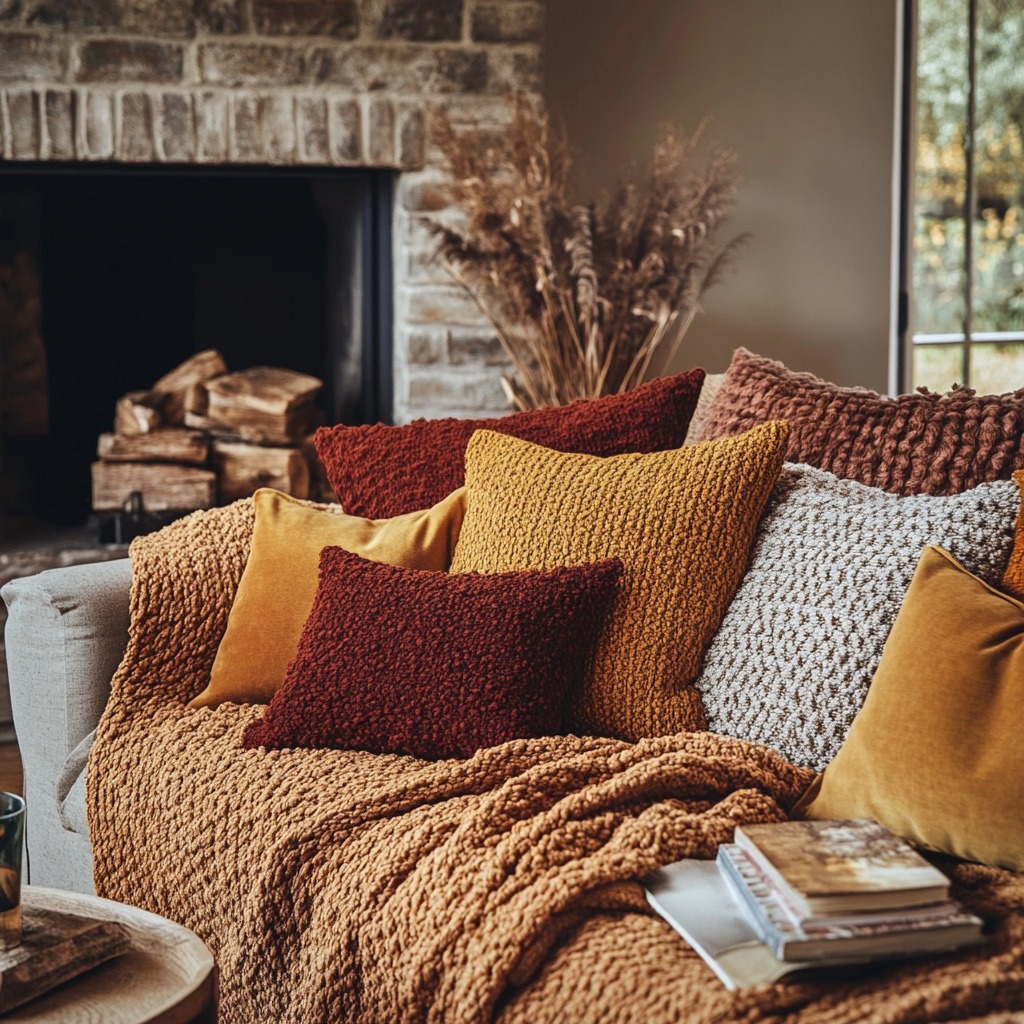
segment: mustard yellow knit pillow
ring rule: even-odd
[[[575,731],[631,739],[704,728],[700,697],[692,686],[704,651],[717,629],[745,569],[759,518],[780,471],[788,437],[788,425],[772,421],[739,436],[662,452],[601,457],[558,452],[484,429],[473,434],[466,452],[466,513],[450,571],[501,572],[577,565],[618,556],[625,572],[580,692],[572,694],[568,725]]]

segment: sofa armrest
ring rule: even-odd
[[[53,778],[60,774],[68,754],[96,727],[109,696],[111,680],[127,645],[131,572],[129,559],[49,570],[10,582],[0,591],[9,609],[5,635],[15,729],[26,765],[47,761],[55,765]]]
[[[127,645],[131,572],[129,559],[49,570],[9,582],[0,592],[9,609],[5,635],[13,717],[25,772],[25,795],[30,809],[29,847],[36,870],[38,884],[65,886],[50,872],[52,856],[63,843],[69,824],[62,805],[84,767],[89,735],[94,731],[109,697],[111,680]],[[85,879],[91,880],[91,868],[87,865]]]

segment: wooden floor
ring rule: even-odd
[[[0,790],[19,794],[23,794],[23,777],[20,753],[16,742],[0,743]]]

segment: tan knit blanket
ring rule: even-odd
[[[357,752],[243,750],[240,736],[260,708],[235,706],[188,711],[183,704],[204,686],[247,553],[253,515],[250,501],[196,515],[133,545],[132,635],[92,752],[88,778],[88,807],[98,892],[166,915],[196,930],[219,961],[222,1021],[308,1024],[324,1021],[583,1022],[853,1021],[1024,1020],[1024,878],[983,868],[957,867],[958,895],[991,921],[991,938],[976,952],[876,967],[857,980],[773,985],[731,995],[672,930],[646,910],[637,878],[657,866],[685,856],[711,857],[739,822],[781,819],[810,776],[767,749],[706,734],[688,734],[637,743],[568,737],[515,742],[462,761],[429,762]]]

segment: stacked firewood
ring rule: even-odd
[[[300,498],[315,497],[330,500],[309,437],[321,419],[314,400],[323,383],[313,376],[279,368],[255,367],[231,373],[219,352],[208,350],[197,354],[161,378],[148,390],[127,393],[117,402],[113,433],[99,435],[97,462],[92,467],[93,507],[99,513],[141,508],[152,513],[201,509],[246,497],[262,486],[273,487]]]

